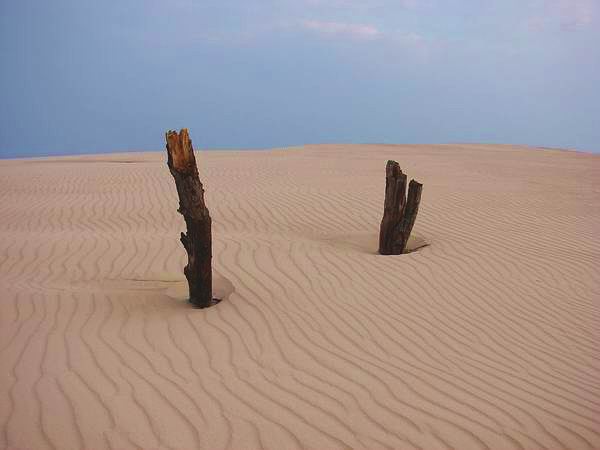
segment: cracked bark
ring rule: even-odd
[[[408,196],[406,198],[406,190],[407,178],[396,161],[389,160],[386,166],[386,183],[384,207],[384,212],[380,228],[379,243],[379,253],[383,255],[398,255],[404,252],[418,212],[422,189],[422,185],[414,180],[409,181]]]
[[[166,132],[166,147],[168,155],[168,167],[175,181],[179,200],[178,212],[182,214],[185,220],[187,233],[181,233],[181,241],[188,255],[188,262],[184,269],[184,273],[187,279],[189,287],[189,301],[196,306],[203,308],[213,305],[218,301],[212,298],[212,272],[211,261],[212,257],[211,228],[211,218],[204,200],[204,190],[199,178],[193,147],[187,129],[182,129],[179,133],[172,131]]]

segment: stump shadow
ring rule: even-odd
[[[319,241],[326,243],[343,251],[347,251],[373,255],[378,255],[379,237],[378,233],[353,233],[348,234],[329,236]],[[405,251],[402,255],[413,253],[431,244],[424,237],[417,234],[412,234],[409,238]]]

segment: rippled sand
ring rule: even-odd
[[[507,146],[465,145],[406,146],[378,145],[325,145],[257,152],[199,152],[198,160],[213,221],[215,290],[225,300],[206,311],[189,307],[182,270],[186,257],[178,237],[184,226],[164,152],[0,161],[0,447],[14,449],[345,449],[600,449],[600,155]],[[397,159],[407,174],[424,183],[421,210],[414,229],[413,253],[392,258],[375,254],[383,203],[386,159]]]

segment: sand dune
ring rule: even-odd
[[[162,152],[0,161],[0,447],[11,449],[427,449],[600,449],[600,155],[509,146],[473,145],[400,146],[388,145],[325,145],[268,151],[200,152],[197,156],[213,221],[215,289],[225,301],[205,311],[188,306],[182,270],[186,255],[177,238],[185,225],[176,210],[177,195]],[[404,256],[384,257],[374,254],[383,201],[385,160],[397,159],[408,174],[424,183],[423,201],[415,229],[416,242],[431,244]]]

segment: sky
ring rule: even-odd
[[[164,131],[188,127],[196,148],[270,148],[316,143],[432,143],[477,142],[523,144],[600,152],[600,0],[103,0],[0,0],[0,157],[10,157],[164,149]]]

